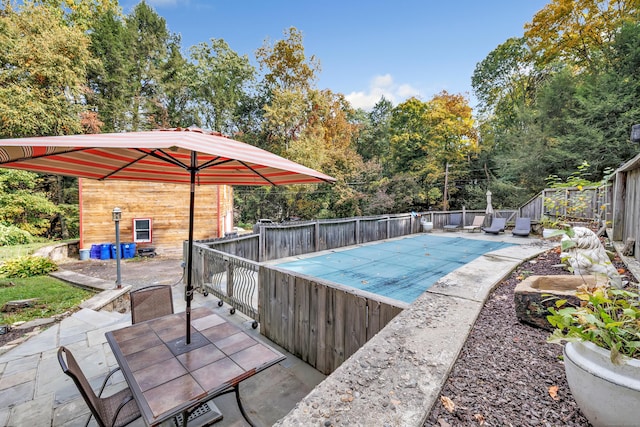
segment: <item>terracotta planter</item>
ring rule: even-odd
[[[582,412],[594,427],[607,426],[638,426],[640,418],[640,359],[625,359],[621,365],[614,365],[610,360],[610,352],[589,342],[568,342],[564,348],[565,371],[568,383],[574,397]]]

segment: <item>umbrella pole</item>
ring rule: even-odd
[[[192,150],[191,155],[190,182],[189,221],[187,258],[187,282],[185,294],[186,304],[186,343],[188,346],[191,342],[191,333],[190,329],[191,321],[191,301],[193,297],[192,279],[193,257],[192,258],[193,242],[194,216],[195,202],[195,182],[197,162],[197,153]]]

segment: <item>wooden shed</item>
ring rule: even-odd
[[[613,177],[613,191],[612,202],[613,202],[612,217],[613,240],[618,241],[627,242],[629,238],[635,241],[634,254],[635,259],[640,261],[640,161],[640,154],[617,169]]]
[[[120,223],[120,243],[136,243],[136,247],[155,247],[157,254],[181,254],[183,242],[188,239],[189,185],[133,181],[100,181],[88,179],[79,179],[80,249],[90,249],[94,245],[115,242],[115,224],[112,218],[112,212],[115,207],[119,207],[123,213]],[[231,186],[204,185],[196,187],[194,229],[194,239],[207,239],[219,237],[233,230],[233,190]]]

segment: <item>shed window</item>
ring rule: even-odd
[[[152,218],[133,218],[133,238],[134,242],[152,242]]]

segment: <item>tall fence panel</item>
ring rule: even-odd
[[[260,226],[260,243],[262,246],[262,253],[259,261],[276,259],[308,253],[316,251],[315,236],[315,223],[305,223],[285,226]]]
[[[319,250],[328,250],[357,244],[357,231],[358,219],[354,218],[350,218],[345,220],[322,221],[317,223],[318,231],[318,246]]]
[[[259,281],[261,288],[259,294],[259,315],[262,334],[272,341],[325,374],[329,374],[386,325],[394,317],[404,309],[407,305],[380,297],[326,282],[312,277],[300,275],[275,267],[261,265],[259,271]]]
[[[543,199],[543,213],[553,218],[582,219],[590,219],[599,218],[603,213],[602,207],[599,203],[601,189],[595,187],[583,188],[572,187],[568,188],[546,189],[542,191],[541,195]]]
[[[544,199],[542,194],[538,194],[523,205],[519,210],[519,216],[523,218],[529,218],[533,221],[538,221],[541,219],[544,212]]]
[[[260,236],[257,234],[250,234],[233,238],[222,238],[207,240],[201,240],[197,242],[203,244],[213,249],[253,261],[258,261],[259,253]]]
[[[635,240],[634,254],[636,259],[640,261],[640,217],[638,214],[640,211],[640,167],[628,172],[626,182],[626,196],[624,216],[623,242],[626,242],[629,238]]]

